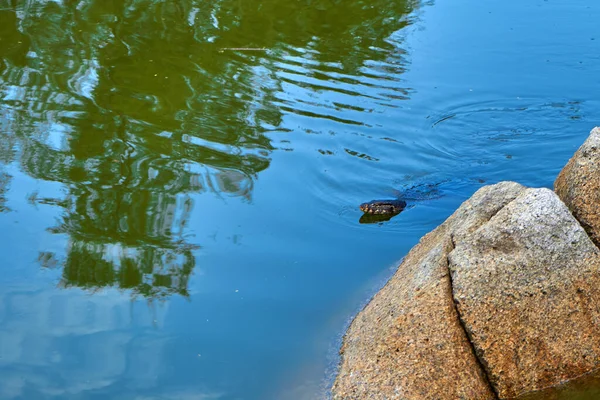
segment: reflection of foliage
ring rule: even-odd
[[[140,295],[150,298],[164,298],[175,293],[187,297],[187,285],[189,277],[194,267],[194,257],[188,249],[179,254],[170,250],[151,247],[120,248],[111,245],[93,244],[86,244],[82,242],[76,242],[71,248],[64,266],[61,287],[79,287],[94,290],[114,286],[132,291],[133,295]]]
[[[117,286],[148,297],[163,297],[172,293],[187,294],[187,282],[194,266],[193,245],[186,242],[184,232],[194,206],[192,193],[213,192],[250,199],[257,174],[269,167],[271,143],[265,133],[280,126],[283,114],[275,99],[285,80],[277,76],[277,54],[308,49],[313,59],[337,72],[356,73],[366,63],[386,57],[381,50],[396,51],[385,39],[406,23],[401,18],[411,6],[404,0],[343,1],[339,0],[257,1],[218,0],[214,1],[158,2],[147,0],[66,0],[59,3],[32,0],[0,9],[0,99],[0,112],[11,112],[11,126],[3,130],[12,141],[8,149],[0,148],[0,157],[18,147],[21,169],[36,179],[62,183],[67,192],[64,198],[48,198],[36,193],[29,197],[34,204],[48,204],[63,209],[63,218],[51,231],[69,235],[70,244],[63,268],[63,287],[79,286],[90,289]],[[224,51],[223,47],[266,47],[270,52],[254,54]],[[43,252],[39,262],[53,265],[57,261]],[[0,205],[4,187],[0,179]]]
[[[6,200],[6,193],[10,179],[10,176],[0,171],[0,212],[7,211],[7,207],[5,206]]]

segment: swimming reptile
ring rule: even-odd
[[[360,204],[359,208],[364,213],[359,222],[364,223],[377,223],[386,221],[390,219],[394,216],[402,212],[407,206],[406,200],[428,200],[442,197],[438,187],[441,182],[434,184],[417,185],[398,193],[398,198],[386,200],[374,200]]]
[[[369,202],[362,203],[359,207],[364,213],[378,215],[395,215],[403,211],[407,204],[404,200],[396,199],[394,200],[373,200]]]

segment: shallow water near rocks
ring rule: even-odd
[[[512,179],[526,185],[551,187],[559,170],[600,120],[600,33],[600,3],[593,1],[434,1],[261,1],[172,2],[83,0],[0,2],[0,260],[0,399],[314,399],[325,394],[334,374],[340,338],[350,319],[393,272],[398,260],[426,233],[437,226],[480,186]],[[433,185],[441,195],[415,199],[400,215],[380,224],[360,224],[359,203]]]

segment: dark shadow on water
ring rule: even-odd
[[[359,223],[364,224],[380,224],[384,222],[388,221],[392,218],[400,214],[371,214],[365,213],[360,217],[359,222]]]

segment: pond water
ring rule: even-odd
[[[514,0],[420,2],[408,0],[230,0],[165,2],[145,0],[4,0],[0,2],[0,393],[1,399],[314,399],[325,395],[334,375],[340,338],[352,317],[387,279],[406,252],[482,185],[507,180],[550,188],[557,173],[600,120],[600,1]],[[402,214],[384,223],[361,224],[358,204],[376,198],[391,198],[408,190],[418,194]]]

